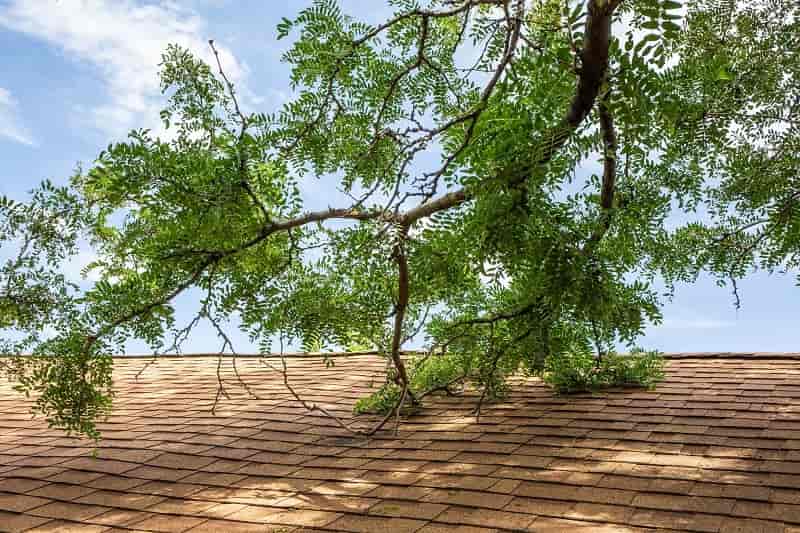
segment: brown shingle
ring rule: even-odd
[[[35,533],[104,533],[109,530],[106,526],[91,525],[81,522],[77,522],[62,520],[53,520],[31,529],[26,530],[26,532]]]
[[[49,522],[52,519],[44,517],[40,517],[24,514],[20,514],[3,511],[0,511],[0,524],[2,524],[3,530],[13,533],[18,533]]]
[[[423,502],[410,502],[399,500],[385,500],[371,506],[368,511],[370,515],[397,517],[404,517],[416,519],[430,520],[434,518],[448,507],[442,504]]]
[[[105,507],[68,502],[53,502],[31,510],[30,513],[37,516],[62,519],[79,522],[84,521],[101,514],[109,510],[109,508]]]
[[[369,439],[351,436],[325,416],[307,413],[285,390],[278,374],[266,371],[255,359],[241,358],[238,369],[261,399],[251,399],[231,386],[231,399],[220,402],[216,417],[208,412],[217,387],[215,358],[163,359],[135,381],[142,359],[117,359],[115,411],[100,427],[104,434],[96,459],[82,440],[67,437],[27,414],[31,403],[0,384],[0,530],[87,531],[126,527],[146,531],[293,531],[354,531],[442,533],[488,533],[501,530],[604,532],[642,531],[648,528],[696,531],[789,531],[800,527],[800,356],[793,358],[681,358],[668,362],[667,380],[651,391],[627,389],[556,397],[535,378],[514,378],[509,397],[502,403],[484,405],[479,425],[471,413],[477,396],[471,391],[458,397],[431,396],[417,415]],[[331,369],[316,357],[288,359],[297,392],[348,419],[353,401],[372,390],[366,385],[385,369],[381,358],[366,356],[340,357]],[[230,366],[223,364],[223,378],[236,382]]]
[[[96,516],[91,519],[91,522],[111,526],[127,526],[143,520],[150,517],[150,513],[132,510],[122,509],[111,509],[111,510]]]
[[[182,516],[160,515],[154,515],[142,521],[134,524],[133,527],[143,530],[150,531],[168,533],[181,533],[203,523],[205,519],[201,518]]]
[[[413,533],[421,529],[426,523],[426,521],[401,518],[388,518],[358,515],[345,515],[327,526],[327,529],[339,531],[345,531],[361,533],[393,532],[400,533]]]
[[[0,511],[17,512],[24,512],[38,507],[48,503],[50,500],[42,498],[8,493],[0,493]]]
[[[456,524],[461,524],[491,528],[519,530],[527,528],[533,521],[537,515],[513,512],[452,506],[438,516],[437,520],[442,522]]]
[[[501,509],[507,505],[512,499],[512,495],[502,494],[496,494],[479,491],[475,491],[455,489],[433,489],[424,496],[425,501],[466,506],[481,507],[497,509]]]
[[[150,506],[165,500],[164,496],[138,493],[99,490],[91,493],[76,500],[77,502],[81,503],[139,510],[145,510]]]

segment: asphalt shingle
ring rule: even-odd
[[[9,383],[0,383],[0,531],[376,531],[440,532],[543,531],[800,531],[800,354],[674,354],[667,365],[667,379],[653,390],[623,389],[568,396],[557,396],[535,378],[515,379],[508,399],[484,406],[479,423],[471,413],[479,394],[470,390],[459,396],[431,396],[422,411],[368,439],[350,434],[320,412],[308,413],[284,386],[281,375],[253,358],[239,358],[236,375],[229,359],[222,363],[223,399],[211,414],[218,388],[216,357],[162,358],[135,377],[148,360],[122,357],[115,363],[115,413],[100,425],[103,437],[94,455],[94,442],[70,438],[29,415],[30,401],[13,392]],[[304,399],[365,428],[375,417],[352,417],[352,403],[378,387],[385,363],[374,355],[336,357],[333,368],[317,357],[288,358],[290,383]]]

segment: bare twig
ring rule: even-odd
[[[218,67],[218,71],[224,82],[234,107],[235,112],[239,119],[240,123],[237,146],[237,155],[239,159],[238,170],[239,168],[240,185],[258,208],[265,222],[270,219],[270,215],[264,204],[259,200],[247,178],[247,166],[248,164],[246,151],[243,145],[244,138],[246,134],[249,124],[248,118],[241,110],[236,94],[234,86],[227,76],[223,69],[219,54],[212,39],[208,43],[214,55]]]
[[[218,336],[223,339],[223,344],[218,356],[222,357],[225,353],[226,349],[230,350],[231,356],[231,363],[233,371],[238,383],[248,394],[251,399],[259,399],[259,397],[244,380],[239,373],[236,361],[238,354],[229,335],[224,330],[219,322],[213,315],[213,313],[209,312],[205,315],[215,329]],[[220,388],[224,387],[219,375],[219,367],[217,374],[219,381],[218,383]],[[219,396],[218,393],[217,400],[212,408],[212,414],[214,413]],[[225,395],[229,400],[229,395]]]
[[[320,413],[333,421],[343,429],[354,435],[368,437],[373,435],[383,428],[388,421],[394,416],[398,416],[408,391],[407,387],[404,387],[398,400],[395,404],[378,423],[368,430],[364,430],[353,427],[336,415],[316,403],[310,403],[303,398],[294,388],[289,381],[289,377],[283,345],[283,338],[281,335],[281,348],[280,355],[281,367],[277,368],[264,358],[260,359],[260,362],[272,370],[279,372],[282,376],[284,386],[296,401],[302,405],[309,413]]]
[[[445,392],[449,396],[453,396],[454,394],[451,389],[453,385],[464,382],[470,375],[463,374],[449,381],[443,385],[433,387],[425,391],[417,396],[417,399],[421,401],[424,398],[428,396],[437,392]]]
[[[480,397],[473,412],[476,417],[476,423],[480,423],[480,417],[482,406],[488,393],[489,388],[494,380],[499,362],[503,356],[507,353],[508,349],[514,346],[531,335],[535,328],[531,327],[521,334],[512,339],[508,345],[502,349],[498,349],[495,353],[495,357],[493,358],[489,372],[484,378],[484,386]],[[494,346],[494,341],[492,340],[490,345]]]
[[[211,408],[211,414],[215,415],[217,406],[222,395],[227,399],[230,399],[230,397],[227,393],[224,387],[223,380],[221,376],[221,367],[223,354],[221,350],[218,356],[216,371],[218,386],[214,401]]]

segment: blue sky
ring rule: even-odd
[[[275,26],[283,16],[291,17],[309,1],[293,0],[193,0],[189,1],[93,0],[0,0],[0,161],[0,193],[22,200],[27,190],[46,177],[63,184],[79,161],[89,165],[98,152],[112,140],[120,140],[128,129],[142,127],[159,128],[158,113],[161,103],[156,75],[160,53],[168,43],[177,42],[208,58],[207,40],[213,37],[221,50],[226,70],[236,83],[248,108],[268,112],[276,109],[290,96],[287,67],[279,62],[288,41],[275,42]],[[755,274],[740,282],[743,308],[736,311],[730,291],[705,278],[692,286],[679,286],[674,300],[666,305],[664,325],[649,328],[641,345],[668,351],[800,351],[797,317],[800,310],[800,288],[795,287],[795,276]],[[388,12],[382,0],[348,0],[341,2],[346,11],[368,21],[382,19]],[[334,182],[312,182],[303,191],[310,206],[324,206],[334,193]],[[187,351],[214,351],[219,347],[213,331],[202,327],[185,347]],[[92,256],[88,249],[65,268],[75,277]],[[191,295],[178,301],[179,316],[190,318],[194,300]],[[245,339],[237,335],[238,349],[244,351],[250,347]]]

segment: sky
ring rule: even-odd
[[[131,128],[159,129],[158,112],[163,102],[158,91],[157,70],[161,52],[170,43],[181,44],[207,60],[211,58],[207,40],[215,39],[226,71],[237,86],[246,108],[268,112],[276,110],[290,98],[289,69],[279,60],[290,40],[276,41],[276,26],[282,17],[293,17],[309,0],[0,0],[0,155],[0,194],[20,199],[43,178],[64,184],[79,163],[89,167],[95,156],[112,141],[121,140]],[[800,351],[800,333],[796,317],[800,316],[800,290],[793,275],[769,275],[757,272],[739,283],[743,307],[736,309],[729,289],[717,287],[713,280],[705,277],[695,284],[678,286],[674,299],[664,306],[664,324],[649,327],[639,345],[664,351]],[[343,0],[344,11],[373,23],[390,14],[383,0]],[[335,193],[335,182],[314,181],[303,188],[304,199],[310,207],[324,207]],[[185,344],[185,352],[215,352],[221,342],[206,324]],[[94,258],[88,249],[63,267],[78,281],[81,268]],[[196,298],[190,294],[176,302],[178,318],[191,319]],[[239,352],[254,349],[241,334],[233,336]],[[131,352],[142,348],[132,344]]]

